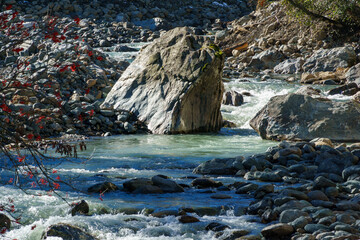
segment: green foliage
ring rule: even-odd
[[[312,23],[313,19],[318,19],[326,21],[331,23],[354,28],[360,26],[360,0],[282,0],[284,4],[288,6],[291,14],[297,18],[302,22],[307,24]]]

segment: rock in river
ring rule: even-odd
[[[320,137],[326,137],[332,140],[339,141],[360,141],[360,105],[351,101],[343,102],[326,101],[319,99],[315,99],[309,96],[290,93],[286,95],[276,96],[270,99],[266,106],[256,114],[256,116],[250,121],[250,125],[258,132],[263,139],[280,140],[288,139],[289,140],[309,140]]]
[[[209,42],[202,36],[195,36],[190,28],[184,27],[171,30],[155,41],[141,50],[139,55],[125,71],[109,93],[103,105],[106,108],[125,109],[134,112],[138,118],[146,123],[150,131],[156,134],[165,134],[218,131],[222,124],[220,109],[224,88],[221,79],[224,62],[224,56],[217,46]]]

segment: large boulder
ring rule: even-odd
[[[280,140],[311,140],[320,137],[325,137],[337,141],[360,141],[360,104],[351,101],[343,102],[325,101],[321,99],[315,99],[309,96],[290,93],[286,95],[276,96],[271,99],[256,115],[250,122],[251,127],[255,129],[263,139]]]
[[[109,93],[102,107],[106,108],[125,109],[134,112],[140,120],[146,123],[150,131],[157,134],[191,133],[196,132],[216,131],[221,128],[222,120],[220,109],[224,89],[221,79],[224,62],[224,56],[218,47],[208,42],[204,36],[195,36],[190,28],[184,27],[171,30],[155,41],[141,50],[139,55],[125,71]]]
[[[345,68],[350,67],[355,64],[356,60],[356,54],[354,48],[350,47],[337,47],[339,48],[325,49],[321,49],[316,51],[307,59],[302,67],[305,72],[312,72],[310,73],[325,71],[330,71],[334,72],[339,67]]]

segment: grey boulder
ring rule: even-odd
[[[311,140],[315,138],[324,137],[337,141],[360,141],[360,105],[354,102],[341,102],[325,101],[321,99],[315,99],[309,96],[290,93],[290,94],[273,97],[256,115],[250,122],[251,127],[256,130],[263,139],[280,140]]]
[[[130,110],[137,115],[139,119],[147,124],[149,130],[156,134],[169,134],[216,131],[221,128],[222,120],[220,109],[223,92],[223,84],[221,79],[224,62],[224,54],[214,45],[208,42],[204,36],[195,36],[190,28],[185,27],[172,29],[155,41],[141,50],[139,55],[125,71],[109,93],[103,104],[103,108],[110,108]]]

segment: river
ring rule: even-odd
[[[101,240],[132,239],[215,239],[213,232],[204,230],[206,225],[213,221],[225,224],[233,229],[246,229],[256,234],[264,227],[255,216],[243,215],[243,210],[253,200],[246,195],[235,194],[234,190],[223,192],[233,198],[221,200],[211,198],[212,193],[202,190],[190,188],[186,189],[184,193],[142,195],[138,194],[131,194],[121,191],[107,193],[102,197],[103,201],[95,194],[91,195],[76,192],[65,186],[61,187],[61,193],[68,198],[70,202],[76,202],[84,198],[90,205],[90,216],[71,216],[68,205],[57,197],[44,195],[40,196],[28,195],[17,189],[7,186],[1,186],[0,191],[2,202],[9,198],[14,199],[14,204],[18,210],[23,211],[22,220],[22,225],[15,225],[14,229],[5,234],[5,239],[32,240],[40,239],[43,232],[49,225],[61,222],[79,226],[95,236]],[[86,191],[89,186],[109,180],[119,186],[124,182],[134,177],[151,177],[158,174],[162,174],[170,177],[177,182],[190,185],[193,177],[199,176],[192,173],[193,169],[202,162],[214,158],[245,156],[266,151],[268,147],[276,145],[278,143],[262,140],[250,127],[248,122],[267,102],[273,96],[295,91],[301,86],[297,84],[290,84],[277,79],[270,79],[265,82],[255,78],[237,78],[225,83],[225,88],[235,90],[239,92],[248,91],[252,96],[245,96],[243,105],[238,107],[228,106],[222,106],[222,113],[224,118],[234,122],[238,128],[230,129],[222,129],[219,133],[207,134],[179,135],[125,135],[100,138],[93,138],[87,141],[87,151],[81,153],[81,157],[92,157],[87,163],[66,162],[57,168],[58,172],[62,179],[69,177],[77,177],[72,184],[81,190]],[[205,215],[192,214],[198,218],[201,222],[189,224],[181,224],[175,216],[160,218],[149,216],[146,212],[181,208],[190,207],[209,213]],[[246,181],[239,177],[219,177],[215,179],[222,182],[226,185],[236,182]],[[60,238],[47,238],[53,240]]]

